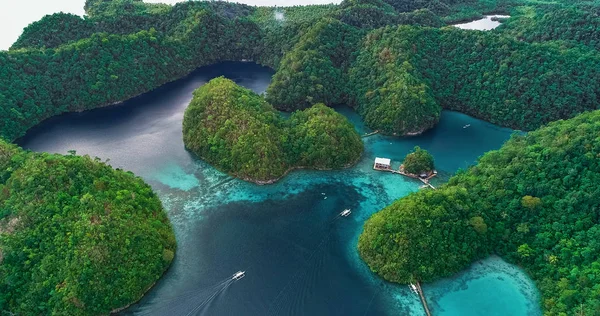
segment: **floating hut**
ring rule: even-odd
[[[382,158],[376,157],[375,159],[374,166],[373,168],[377,170],[390,170],[391,168],[391,159],[386,158]]]

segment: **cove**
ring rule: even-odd
[[[182,142],[181,121],[193,90],[215,77],[223,75],[259,93],[263,93],[271,80],[272,70],[250,63],[231,62],[201,68],[187,77],[116,106],[58,116],[39,124],[17,143],[29,150],[64,153],[73,148],[78,153],[108,159],[111,165],[134,172],[152,185],[161,199],[175,228],[178,242],[178,251],[172,266],[140,302],[123,311],[123,315],[185,315],[193,311],[205,315],[422,315],[423,311],[418,298],[404,286],[384,282],[372,273],[358,257],[356,243],[364,222],[371,215],[396,199],[418,190],[421,183],[397,175],[372,171],[372,163],[375,156],[391,158],[394,166],[417,144],[434,155],[440,176],[438,185],[459,169],[468,167],[483,153],[500,147],[513,131],[454,112],[444,111],[439,125],[420,136],[411,138],[395,138],[378,135],[365,138],[365,154],[355,167],[340,171],[294,171],[274,185],[259,186],[234,179],[195,159],[185,150]],[[539,313],[537,293],[530,280],[521,272],[495,257],[479,263],[457,276],[427,285],[425,291],[436,315],[487,315],[484,311],[492,310],[498,315],[529,315]],[[357,114],[347,107],[338,107],[338,111],[350,119],[361,134],[369,132]],[[246,270],[246,277],[234,283],[225,282],[238,270]],[[341,219],[338,215],[345,208],[353,209],[351,216]],[[465,308],[475,313],[465,314]]]

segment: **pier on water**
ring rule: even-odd
[[[430,188],[435,190],[436,188],[430,183],[430,179],[431,179],[438,175],[436,170],[424,175],[419,175],[408,173],[404,171],[403,165],[402,164],[398,170],[391,168],[391,163],[390,159],[384,158],[376,158],[373,168],[374,170],[395,173],[393,174],[398,174],[421,181],[422,183]]]
[[[416,284],[417,290],[424,308],[425,312],[428,315],[426,316],[431,316],[431,313],[428,307],[428,305],[425,297],[423,293],[422,286],[421,288],[420,282],[417,282]]]
[[[360,137],[365,138],[378,134],[380,132],[377,130],[375,131],[374,131],[370,133],[369,133],[364,134]]]

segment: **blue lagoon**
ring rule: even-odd
[[[273,74],[272,70],[250,63],[225,63],[199,69],[189,76],[119,105],[80,113],[65,114],[45,121],[19,140],[20,145],[29,150],[65,153],[69,150],[110,160],[110,165],[135,172],[154,187],[168,212],[178,238],[178,250],[173,265],[141,301],[121,313],[128,315],[185,315],[189,313],[208,315],[423,315],[419,299],[406,286],[384,282],[371,272],[358,256],[356,244],[364,222],[370,215],[399,198],[419,189],[421,183],[401,176],[371,170],[375,156],[391,158],[394,167],[417,144],[434,155],[441,176],[436,180],[439,185],[456,171],[473,164],[484,152],[499,148],[513,131],[454,112],[443,112],[439,125],[419,137],[399,138],[376,135],[365,138],[365,153],[357,166],[341,171],[294,171],[276,184],[259,186],[231,178],[192,156],[184,149],[181,127],[183,113],[192,96],[192,91],[212,78],[223,75],[259,93],[264,92]],[[490,310],[499,315],[530,315],[539,311],[535,289],[528,278],[498,258],[489,258],[453,278],[426,285],[425,291],[437,315],[490,315]],[[351,108],[339,107],[338,111],[349,118],[361,134],[370,132]],[[246,271],[245,278],[231,282],[232,273]],[[337,216],[344,208],[353,210],[349,217]]]

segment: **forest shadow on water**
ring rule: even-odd
[[[443,111],[439,125],[419,137],[399,138],[376,135],[364,139],[365,151],[360,161],[352,168],[336,171],[296,170],[274,185],[259,186],[234,179],[192,156],[183,146],[181,126],[183,115],[195,89],[221,74],[258,93],[264,92],[273,74],[272,70],[255,64],[229,62],[198,69],[189,76],[119,105],[85,112],[64,114],[45,121],[31,130],[18,143],[25,148],[36,151],[66,153],[70,150],[110,160],[110,165],[135,172],[152,186],[162,201],[174,227],[178,242],[178,249],[173,265],[141,301],[120,314],[129,315],[422,315],[423,311],[418,298],[404,286],[384,282],[370,271],[358,256],[356,244],[364,222],[371,215],[395,200],[419,189],[421,183],[392,174],[372,171],[374,157],[390,157],[397,168],[402,159],[416,144],[430,151],[444,180],[459,169],[467,167],[486,151],[499,148],[513,131],[455,112]],[[494,296],[503,295],[509,304],[537,306],[537,298],[520,289],[532,286],[529,278],[505,272],[509,265],[500,260],[491,269],[468,269],[460,276],[429,285],[433,308],[444,315],[460,315],[466,297],[474,298],[469,303],[482,307],[478,311],[492,310],[518,316],[528,308],[506,309]],[[338,107],[337,111],[346,116],[361,134],[369,131],[357,114],[349,107]],[[236,282],[229,280],[239,270],[246,271],[246,277]],[[347,207],[353,210],[349,217],[339,218],[338,214]],[[497,282],[493,272],[512,283]],[[523,280],[524,286],[513,286],[516,279]],[[467,280],[481,280],[473,286]],[[482,291],[490,295],[479,296]]]

